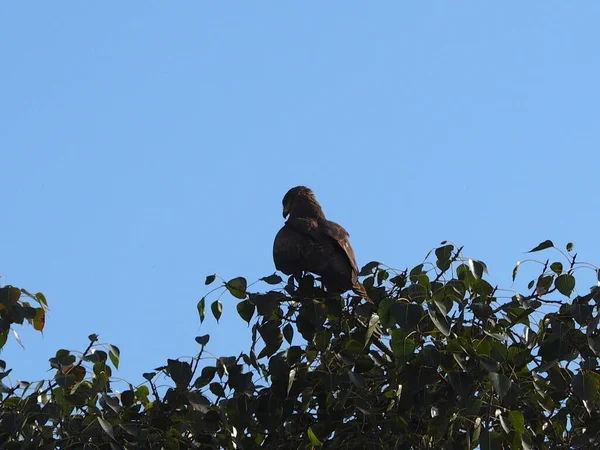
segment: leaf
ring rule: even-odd
[[[487,268],[487,266],[481,261],[470,259],[468,261],[470,272],[478,279],[482,278],[483,274],[484,273],[488,273]]]
[[[593,401],[595,393],[597,392],[600,386],[598,378],[594,376],[589,372],[580,371],[579,373],[572,378],[572,386],[573,390],[577,396],[581,399],[589,402]]]
[[[446,337],[450,335],[451,329],[451,325],[447,317],[443,315],[436,309],[430,307],[428,309],[428,313],[432,321],[438,330],[442,332]]]
[[[230,293],[234,297],[242,300],[246,298],[246,294],[247,282],[245,278],[241,277],[237,277],[225,283],[225,286]]]
[[[43,307],[47,308],[47,301],[43,293],[39,292],[37,293],[36,293],[34,297]]]
[[[554,278],[553,276],[543,276],[545,277],[540,276],[538,279],[536,286],[536,293],[538,296],[542,296],[546,294],[549,290],[552,285]]]
[[[211,310],[213,315],[218,323],[220,318],[222,314],[223,307],[222,303],[218,300],[215,300],[211,305]]]
[[[392,331],[391,346],[392,350],[394,354],[401,362],[405,362],[414,355],[414,352],[417,347],[417,343],[412,339],[408,338],[408,334],[406,330],[402,329],[395,329]]]
[[[318,447],[322,446],[322,443],[321,442],[314,433],[312,429],[312,428],[309,427],[307,433],[312,445],[316,447]]]
[[[201,323],[204,321],[205,317],[205,297],[204,297],[198,302],[197,307]]]
[[[488,375],[490,379],[492,385],[500,398],[504,397],[509,391],[511,387],[511,380],[503,374],[499,374],[491,371]]]
[[[44,308],[37,308],[36,311],[36,315],[34,319],[33,320],[33,325],[34,329],[41,332],[44,328],[45,324],[45,312]]]
[[[365,379],[361,374],[353,372],[354,371],[349,370],[348,373],[350,380],[357,388],[361,390],[365,388]]]
[[[572,251],[574,247],[574,243],[570,242],[566,245],[566,248],[567,252],[571,252]]]
[[[102,418],[103,417],[98,416],[97,418],[100,425],[106,434],[114,440],[114,434],[112,425],[109,422]]]
[[[558,276],[555,281],[555,285],[558,291],[564,295],[568,297],[570,296],[575,287],[576,281],[572,275],[568,274],[563,274]]]
[[[563,266],[562,263],[559,262],[555,262],[550,265],[550,269],[555,273],[560,276],[563,270]]]
[[[254,304],[253,304],[248,300],[243,300],[237,304],[236,308],[238,313],[241,318],[249,324],[249,323],[253,316],[256,308]]]
[[[370,339],[378,325],[379,321],[379,316],[375,313],[371,315],[368,326],[365,338],[365,346],[369,344]]]
[[[209,285],[214,282],[216,278],[216,274],[214,274],[206,277],[205,281],[205,285]]]
[[[200,388],[206,385],[211,382],[217,372],[217,368],[213,366],[207,366],[202,369],[200,377],[195,380],[194,385],[195,388]]]
[[[520,261],[517,261],[517,262],[514,268],[513,267],[512,276],[512,281],[515,281],[518,271],[520,267]]]
[[[392,306],[391,313],[399,327],[409,330],[415,329],[421,319],[423,313],[423,309],[420,305],[401,301],[396,303]]]
[[[274,274],[269,276],[261,278],[259,279],[264,282],[271,285],[275,285],[280,283],[282,282],[282,278],[278,275],[276,274]]]
[[[285,325],[283,329],[283,335],[287,342],[291,345],[294,333],[293,327],[289,323]]]
[[[545,240],[537,246],[525,253],[530,253],[539,251],[554,247],[554,245],[552,241],[550,240]]]
[[[212,393],[218,397],[225,398],[226,396],[225,392],[221,384],[216,382],[214,382],[209,385],[209,389]]]
[[[523,414],[522,412],[517,410],[513,410],[508,413],[508,418],[511,424],[515,430],[522,434],[525,432],[525,426],[524,428],[525,423]]]
[[[167,359],[167,365],[168,373],[175,383],[178,388],[186,388],[189,384],[191,380],[192,376],[192,372],[191,367],[189,363],[171,359]]]
[[[195,337],[195,341],[203,347],[207,345],[210,339],[210,335],[208,334],[204,335]]]
[[[144,378],[149,381],[150,381],[156,376],[156,372],[151,372],[147,373],[143,373],[143,378]]]
[[[109,351],[109,357],[112,363],[115,367],[117,369],[118,369],[120,357],[120,351],[118,347],[114,345],[110,344],[108,345]]]
[[[380,263],[376,261],[372,261],[363,266],[358,275],[360,276],[364,276],[368,275],[372,273],[374,269],[380,265]]]
[[[97,334],[93,333],[95,334],[90,334],[88,337],[89,341],[93,343],[97,342],[99,338]]]
[[[19,344],[23,349],[25,348],[20,338],[18,332],[17,334],[16,330],[11,330],[15,338]]]

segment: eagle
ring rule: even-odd
[[[352,290],[358,295],[372,303],[364,287],[358,280],[358,270],[354,252],[349,241],[349,234],[341,225],[326,219],[322,209],[311,189],[304,186],[298,186],[288,190],[283,199],[283,217],[288,219],[275,237],[273,248],[273,257],[276,269],[288,275],[292,275],[299,279],[303,272],[310,272],[321,277],[323,285],[329,293],[334,294],[341,293]]]

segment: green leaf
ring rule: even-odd
[[[405,362],[413,356],[414,352],[417,347],[417,343],[412,339],[408,337],[408,332],[403,329],[396,329],[392,330],[391,347],[394,354],[401,362]]]
[[[392,308],[391,313],[399,327],[404,328],[408,330],[412,330],[416,328],[423,314],[423,309],[419,304],[408,303],[404,301],[397,301]]]
[[[371,315],[368,326],[365,338],[365,346],[369,344],[370,339],[373,334],[379,323],[379,316],[375,313]]]
[[[106,434],[114,440],[114,432],[111,423],[102,418],[102,417],[98,416],[97,418],[100,425]]]
[[[213,315],[218,323],[220,318],[222,314],[223,307],[222,303],[218,300],[215,300],[211,305],[211,310]]]
[[[572,378],[572,387],[574,392],[580,399],[585,400],[589,402],[593,401],[595,393],[599,390],[600,386],[599,380],[597,376],[593,376],[590,372],[585,371],[581,371]]]
[[[267,284],[274,285],[278,284],[282,282],[282,278],[278,275],[276,274],[274,274],[269,276],[261,278],[260,279],[260,280],[266,282]]]
[[[562,263],[559,262],[555,262],[550,265],[550,269],[555,273],[560,276],[563,270],[563,266]]]
[[[432,321],[438,330],[443,333],[446,337],[450,335],[451,329],[451,325],[447,317],[443,315],[436,309],[432,307],[428,309],[428,313]]]
[[[201,323],[204,321],[205,317],[205,297],[204,297],[198,302],[197,307]]]
[[[552,241],[550,240],[545,240],[537,246],[532,249],[526,253],[530,253],[539,251],[554,247],[554,245]]]
[[[567,252],[571,252],[572,251],[574,247],[574,243],[570,242],[566,245],[566,248]]]
[[[207,345],[210,339],[210,335],[208,334],[204,335],[195,337],[195,341],[203,347]]]
[[[120,357],[120,351],[118,347],[114,345],[110,344],[108,345],[109,351],[109,357],[112,363],[115,367],[117,369],[118,369]]]
[[[316,447],[318,447],[322,446],[322,443],[321,442],[314,433],[312,429],[312,428],[309,427],[307,433],[312,445]]]
[[[474,275],[476,279],[479,279],[483,277],[483,273],[488,273],[487,266],[481,261],[470,259],[468,261],[470,271]]]
[[[501,398],[505,396],[509,391],[511,387],[511,380],[507,377],[505,375],[492,372],[491,371],[488,375],[490,379],[492,385],[497,393]]]
[[[42,305],[47,308],[47,301],[43,293],[39,292],[34,295],[35,299]]]
[[[209,285],[214,282],[216,278],[216,274],[214,274],[206,277],[205,281],[205,285]]]
[[[573,276],[569,274],[562,274],[556,278],[555,282],[555,286],[559,292],[568,297],[570,296],[575,287],[576,282]]]
[[[508,413],[508,417],[511,424],[514,429],[518,432],[522,434],[525,432],[525,424],[524,417],[522,412],[517,410],[513,410]]]
[[[249,323],[253,316],[256,308],[254,304],[253,304],[248,300],[243,300],[237,304],[237,311],[240,317],[245,321]]]
[[[241,277],[237,277],[225,283],[225,286],[232,296],[242,300],[246,298],[246,293],[247,283],[245,278]]]
[[[89,341],[93,343],[97,342],[99,338],[97,334],[90,334],[88,337]]]

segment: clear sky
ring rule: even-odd
[[[0,282],[46,293],[51,309],[43,335],[17,327],[27,350],[10,340],[1,356],[15,370],[11,378],[32,381],[49,376],[47,359],[59,348],[84,350],[90,332],[122,349],[121,369],[115,374],[135,383],[142,381],[141,373],[198,350],[193,336],[211,332],[209,350],[218,355],[232,355],[248,348],[246,324],[235,313],[236,300],[224,295],[224,313],[220,326],[210,317],[200,326],[195,304],[209,289],[202,284],[206,275],[216,272],[226,279],[242,275],[250,281],[273,273],[272,240],[282,223],[281,200],[288,188],[303,183],[314,190],[328,217],[347,227],[360,265],[375,259],[398,268],[416,266],[430,249],[446,238],[464,246],[466,255],[487,261],[492,280],[510,287],[510,270],[524,252],[547,238],[561,245],[574,240],[583,260],[600,263],[598,192],[600,136],[600,2],[449,1],[445,2],[215,2],[202,1],[72,2],[6,2],[0,10],[0,149],[2,208]]]

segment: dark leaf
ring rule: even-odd
[[[532,249],[526,253],[530,253],[540,251],[545,249],[554,247],[554,245],[552,241],[550,240],[545,240],[537,246]]]
[[[170,376],[173,380],[178,388],[186,388],[189,384],[191,380],[192,376],[192,372],[191,367],[189,363],[171,359],[167,359],[167,368]]]
[[[197,304],[197,308],[199,315],[201,323],[204,321],[205,317],[205,297],[203,297]]]
[[[573,250],[574,246],[575,245],[571,242],[569,242],[566,246],[566,248],[567,252],[571,252]]]
[[[208,334],[204,335],[195,337],[195,341],[203,347],[207,345],[210,339],[210,335]]]
[[[289,323],[284,326],[283,331],[283,335],[286,340],[289,344],[291,344],[293,339],[294,331],[293,327]]]
[[[570,296],[575,287],[575,279],[572,275],[568,274],[563,274],[558,276],[555,281],[555,285],[558,291],[564,295],[568,297]]]
[[[216,274],[214,274],[206,277],[205,281],[205,285],[209,285],[214,282],[216,278]]]
[[[372,273],[375,268],[379,266],[380,263],[375,261],[371,261],[361,268],[360,273],[359,271],[359,276],[366,276]]]
[[[443,315],[436,309],[431,307],[428,309],[428,313],[432,321],[438,330],[442,332],[445,336],[449,336],[451,331],[451,326],[450,322],[447,317]]]
[[[237,277],[225,283],[225,286],[231,294],[233,296],[237,298],[242,300],[246,298],[246,293],[247,283],[245,278],[241,277]]]
[[[245,321],[249,323],[253,316],[256,308],[254,304],[253,304],[248,300],[243,300],[237,304],[237,311],[240,317]]]
[[[269,276],[261,278],[260,280],[261,280],[267,283],[267,284],[274,285],[281,283],[283,281],[281,277],[279,275],[275,274]]]
[[[520,262],[517,262],[517,263],[513,269],[512,274],[512,281],[515,281],[518,271],[520,267]]]
[[[497,393],[501,398],[505,396],[509,391],[511,387],[511,381],[509,378],[502,374],[492,372],[488,374],[492,385]]]
[[[572,387],[574,392],[580,399],[585,400],[589,402],[593,401],[595,393],[599,391],[600,385],[599,380],[597,374],[596,376],[590,372],[586,371],[581,371],[572,378]]]
[[[213,315],[218,323],[220,318],[222,314],[223,307],[222,303],[218,300],[215,300],[211,305],[211,310]]]
[[[560,276],[563,270],[563,266],[562,263],[559,262],[555,262],[550,265],[550,269],[555,273]]]
[[[106,434],[114,440],[114,435],[113,428],[110,422],[106,421],[106,420],[99,416],[97,418],[100,425]]]
[[[214,383],[210,383],[209,389],[212,393],[218,397],[225,398],[226,396],[225,392],[221,384],[216,382],[212,382]]]

